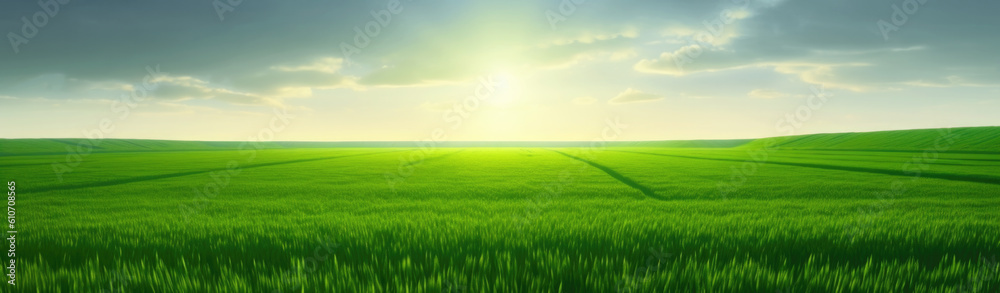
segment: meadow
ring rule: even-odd
[[[16,181],[19,230],[17,292],[885,292],[997,292],[1000,288],[1000,128],[965,129],[810,136],[741,141],[616,143],[600,149],[581,147],[437,147],[412,160],[415,150],[394,144],[370,147],[300,143],[268,143],[259,150],[239,150],[239,143],[109,140],[78,158],[67,158],[66,146],[75,147],[82,140],[0,140],[0,173],[6,181]],[[52,164],[76,163],[57,178]]]

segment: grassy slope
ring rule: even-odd
[[[855,133],[818,134],[758,139],[741,147],[746,148],[762,148],[769,145],[777,146],[783,149],[820,149],[843,150],[889,150],[920,151],[935,148],[936,144],[940,145],[949,144],[948,151],[963,151],[1000,153],[1000,127],[972,127],[968,128],[936,129],[904,130]],[[953,143],[949,142],[950,137],[954,139]]]
[[[935,147],[935,143],[949,144],[948,152],[1000,153],[1000,127],[973,127],[967,128],[909,130],[852,133],[818,134],[755,139],[654,141],[612,142],[607,146],[622,147],[701,148],[760,148],[771,145],[786,149],[908,151],[921,151]],[[94,153],[118,152],[179,151],[202,150],[230,150],[248,147],[241,142],[182,141],[127,139],[107,139],[92,148]],[[54,155],[65,154],[80,147],[77,152],[89,152],[88,139],[0,139],[0,155]],[[419,147],[413,142],[261,142],[260,147],[271,149],[294,148],[354,148],[373,147],[406,148]],[[591,142],[571,142],[440,142],[437,147],[587,147]],[[955,138],[952,143],[948,138]]]
[[[647,197],[591,166],[545,149],[440,149],[415,166],[400,166],[400,157],[413,154],[386,149],[264,150],[251,157],[237,151],[124,154],[94,154],[58,184],[47,168],[0,167],[0,174],[17,174],[24,219],[22,251],[21,287],[27,292],[92,292],[111,287],[117,292],[316,292],[728,292],[948,292],[980,286],[984,293],[998,288],[999,265],[990,260],[998,251],[998,185],[775,165],[762,166],[723,198],[718,195],[718,183],[734,183],[730,168],[741,163],[609,151],[593,153],[566,148],[561,151],[601,164],[655,191],[663,200]],[[992,164],[995,155],[943,154],[938,163]],[[712,158],[736,158],[737,150],[670,150],[667,154]],[[225,167],[234,159],[243,167],[235,176],[217,180],[207,171]],[[326,239],[337,243],[325,261],[307,263]],[[19,164],[48,163],[60,156],[14,156]],[[222,190],[208,199],[199,199],[192,190],[213,187],[221,180]],[[900,158],[888,157],[872,168],[898,168]],[[406,172],[406,179],[387,185],[385,173]],[[153,179],[150,174],[180,174],[186,169],[205,172]],[[832,163],[854,158],[856,154],[839,154],[826,159]],[[120,184],[87,186],[79,183],[111,180]],[[65,184],[71,189],[50,189]],[[785,160],[778,153],[771,160]]]
[[[1000,158],[994,154],[935,154],[932,160],[920,160],[923,177],[906,171],[915,153],[797,150],[792,148],[896,150],[932,148],[936,130],[785,137],[782,150],[768,154],[767,164],[753,165],[755,155],[742,149],[672,149],[668,147],[708,147],[713,143],[648,142],[588,155],[572,149],[561,150],[588,159],[654,192],[651,197],[589,165],[543,149],[438,149],[419,164],[402,166],[399,159],[414,153],[397,149],[327,149],[265,150],[250,154],[238,151],[172,152],[185,149],[218,150],[238,148],[239,143],[129,140],[104,140],[97,152],[56,182],[50,163],[65,160],[67,146],[75,146],[80,140],[0,140],[0,152],[53,154],[3,157],[0,174],[17,180],[25,241],[19,244],[24,256],[19,277],[26,292],[85,292],[114,287],[114,291],[227,292],[455,292],[454,283],[465,287],[462,292],[829,292],[919,292],[992,291],[1000,288],[998,263],[998,185],[930,178],[933,174],[994,175]],[[953,129],[959,136],[949,147],[953,150],[988,150],[1000,128]],[[338,243],[327,260],[307,265],[325,239]],[[213,187],[222,184],[219,194],[199,199],[193,190]],[[319,147],[324,143],[271,143],[267,147]],[[235,161],[240,172],[230,177],[213,177]],[[849,171],[841,167],[892,170],[898,175]],[[404,180],[388,185],[386,174],[406,173]],[[173,151],[148,153],[113,153],[122,151]],[[801,168],[790,163],[823,166]]]

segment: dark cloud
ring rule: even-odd
[[[1000,3],[987,1],[945,2],[927,1],[903,22],[893,6],[901,7],[905,1],[786,1],[774,6],[755,10],[750,18],[736,21],[724,29],[739,30],[739,35],[723,48],[702,43],[666,52],[657,58],[649,58],[636,64],[636,69],[643,72],[678,75],[753,67],[771,67],[780,72],[799,75],[805,81],[856,90],[873,90],[905,85],[916,86],[968,86],[999,85],[1000,77],[995,69],[1000,59],[994,52],[1000,50],[1000,38],[993,37],[1000,26],[1000,19],[992,15],[1000,7]],[[892,23],[894,12],[896,16],[895,30],[887,30],[888,40],[884,36],[878,24],[882,20]]]

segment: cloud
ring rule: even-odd
[[[229,83],[214,83],[189,76],[169,76],[155,80],[161,83],[159,88],[154,92],[154,96],[169,99],[214,99],[241,104],[280,104],[282,99],[312,96],[313,90],[355,86],[354,79],[338,73],[344,60],[338,58],[327,57],[318,59],[313,62],[295,65],[275,65],[261,71],[233,77]]]
[[[548,70],[564,69],[585,61],[600,60],[618,61],[636,57],[636,38],[640,35],[635,27],[609,28],[605,27],[589,29],[554,32],[530,19],[518,22],[522,15],[502,17],[502,13],[474,20],[433,28],[435,33],[402,45],[383,49],[389,50],[382,59],[366,64],[375,67],[360,75],[358,85],[386,87],[429,86],[464,82],[480,76],[502,72],[534,72]]]
[[[245,92],[240,92],[224,88],[214,87],[209,82],[188,76],[163,76],[153,80],[156,84],[156,88],[150,93],[150,97],[166,100],[212,99],[216,99],[239,104],[274,104],[278,102],[267,97]]]
[[[112,5],[106,0],[70,5],[15,54],[13,49],[0,50],[0,95],[73,99],[114,97],[142,79],[145,67],[159,65],[173,77],[190,77],[202,82],[197,84],[164,84],[163,99],[216,99],[245,104],[312,96],[316,90],[339,88],[436,86],[467,81],[479,76],[501,72],[530,73],[571,68],[590,61],[632,65],[633,72],[681,78],[703,77],[728,71],[765,68],[808,82],[857,92],[920,87],[1000,87],[1000,55],[989,53],[1000,49],[1000,38],[990,38],[1000,21],[992,12],[1000,9],[1000,2],[980,1],[974,9],[967,5],[928,5],[885,40],[875,22],[892,17],[892,6],[878,1],[660,1],[628,0],[609,2],[588,1],[554,31],[540,12],[559,8],[543,1],[451,1],[442,5],[405,5],[405,12],[398,14],[352,58],[353,65],[343,64],[340,43],[355,43],[355,28],[374,20],[368,12],[384,9],[384,1],[314,1],[292,4],[277,2],[247,3],[227,13],[224,22],[204,3],[129,2]],[[35,3],[12,3],[0,11],[0,24],[19,29],[21,17],[39,11]]]
[[[600,33],[592,31],[586,31],[572,37],[566,38],[556,38],[541,45],[538,47],[562,46],[574,44],[590,44],[602,41],[612,40],[622,38],[636,38],[639,34],[637,29],[632,26],[621,31],[608,33]]]
[[[756,68],[766,68],[796,77],[803,82],[859,92],[883,91],[909,87],[1000,87],[1000,57],[983,52],[1000,50],[1000,39],[982,39],[983,35],[989,34],[987,27],[1000,25],[1000,21],[986,13],[973,12],[961,6],[939,6],[920,9],[920,24],[907,24],[892,32],[889,41],[885,40],[876,23],[879,19],[888,19],[894,11],[883,3],[868,1],[848,1],[844,3],[809,3],[797,1],[771,3],[750,9],[747,17],[736,21],[716,35],[715,42],[691,42],[703,29],[694,24],[675,24],[660,32],[662,44],[672,45],[652,56],[647,55],[632,66],[637,72],[681,77],[695,74],[706,75],[718,72]],[[739,34],[720,43],[718,37],[735,30]],[[985,4],[1000,10],[1000,3]]]
[[[351,78],[337,73],[338,63],[325,61],[340,60],[333,52],[339,42],[352,38],[352,27],[369,21],[371,16],[366,13],[353,13],[377,8],[385,3],[333,2],[315,2],[290,5],[283,3],[260,3],[240,6],[237,10],[228,12],[222,22],[212,8],[201,3],[186,3],[134,2],[113,4],[108,1],[94,1],[68,6],[29,42],[19,45],[17,50],[0,50],[0,93],[18,96],[42,95],[58,99],[87,99],[111,95],[106,91],[127,91],[129,86],[141,82],[147,66],[158,66],[175,77],[194,77],[209,84],[200,86],[176,84],[165,84],[178,95],[192,98],[260,102],[254,96],[276,99],[289,95],[309,94],[314,89],[349,85]],[[20,28],[20,18],[38,11],[38,5],[12,3],[0,11],[0,25]],[[30,93],[12,92],[26,80],[45,79],[57,74],[63,81],[80,82],[82,86],[34,89]],[[320,11],[343,11],[336,18]]]
[[[433,64],[425,63],[428,61],[417,61],[398,64],[391,66],[385,66],[359,78],[358,83],[363,86],[380,87],[432,86],[437,85],[456,83],[474,78],[477,72],[457,62],[441,61],[436,69]]]
[[[693,52],[699,52],[698,55],[705,50],[699,45],[695,44],[682,47],[672,52],[665,52],[655,59],[643,59],[637,62],[633,67],[636,71],[644,73],[661,74],[679,76],[685,75],[689,73],[684,71],[684,65],[688,63],[687,60],[694,60],[687,55],[693,55]]]
[[[623,104],[627,103],[648,102],[661,100],[665,97],[655,94],[647,93],[631,88],[629,88],[624,91],[608,101],[609,104]]]
[[[952,53],[946,53],[939,49],[920,49],[911,47],[864,50],[828,50],[758,51],[751,49],[739,51],[712,51],[702,50],[695,45],[664,53],[658,59],[642,59],[632,67],[641,73],[683,76],[755,68],[767,68],[779,73],[791,75],[806,83],[823,85],[829,88],[842,89],[858,92],[877,91],[899,86],[934,87],[968,86],[973,87],[1000,86],[1000,73],[993,67],[971,60],[962,60]],[[925,60],[916,65],[912,60]]]
[[[278,65],[255,73],[233,78],[232,83],[237,88],[255,92],[279,98],[296,97],[307,97],[312,95],[312,90],[319,89],[329,89],[343,87],[356,87],[356,78],[338,73],[342,68],[343,58],[324,57],[313,62],[299,65]]]
[[[792,98],[797,98],[806,97],[803,95],[795,95],[777,91],[770,89],[754,89],[748,93],[748,96],[759,99],[769,99]]]
[[[292,65],[276,65],[258,70],[249,70],[245,73],[229,75],[225,78],[200,77],[163,72],[157,76],[150,75],[150,82],[155,83],[155,89],[146,94],[155,99],[174,101],[212,99],[237,104],[264,105],[278,105],[285,98],[310,97],[313,90],[356,86],[353,78],[338,73],[339,65],[343,61],[338,58],[321,58],[314,62]],[[144,79],[137,79],[135,84],[113,79],[101,79],[97,80],[74,78],[61,74],[45,74],[4,90],[20,96],[33,96],[68,99],[101,99],[116,98],[122,94],[130,94]]]
[[[544,69],[560,69],[567,68],[584,61],[599,60],[613,60],[611,61],[623,60],[635,57],[636,53],[631,40],[626,37],[620,38],[605,39],[584,43],[572,43],[545,47],[533,50],[522,55],[524,59],[522,62],[528,67]]]
[[[636,53],[631,47],[631,42],[620,37],[609,39],[596,39],[586,42],[574,42],[531,47],[501,45],[497,48],[466,49],[461,52],[410,52],[398,59],[388,60],[385,65],[360,78],[357,83],[364,86],[429,86],[462,82],[483,75],[508,71],[526,71],[560,69],[567,68],[581,62],[591,60],[622,60],[634,57]]]
[[[278,65],[270,67],[273,70],[283,72],[315,72],[336,73],[341,69],[344,62],[342,58],[324,57],[326,58],[321,58],[310,64],[289,66],[290,65]]]

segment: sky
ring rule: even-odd
[[[0,53],[0,138],[61,138],[84,137],[238,141],[256,138],[287,141],[401,141],[435,139],[455,141],[583,141],[599,139],[610,124],[620,131],[614,140],[663,140],[753,138],[797,134],[1000,125],[1000,22],[998,1],[880,0],[809,1],[777,0],[667,1],[553,0],[466,1],[449,0],[295,1],[224,0],[210,1],[41,1],[4,1],[0,6],[0,33],[6,33]]]

